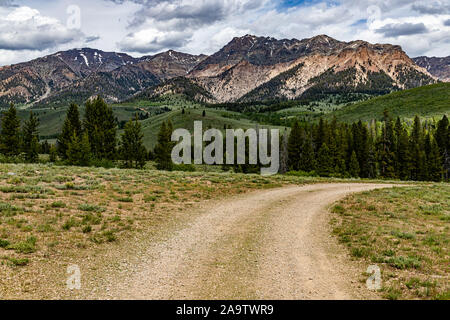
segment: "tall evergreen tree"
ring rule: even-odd
[[[14,156],[20,154],[20,121],[17,115],[17,111],[13,104],[11,104],[9,109],[3,114],[1,121],[0,144],[0,152],[8,156]]]
[[[349,174],[353,177],[359,177],[360,171],[359,163],[356,155],[355,151],[353,151],[350,159],[349,168]]]
[[[395,167],[396,177],[402,180],[407,180],[410,176],[410,161],[409,139],[407,131],[404,128],[399,118],[397,118],[395,126],[396,147],[395,152]]]
[[[49,154],[48,152],[49,156],[49,161],[52,162],[56,162],[58,159],[58,151],[55,145],[53,143],[50,147]]]
[[[49,145],[48,140],[46,140],[41,143],[40,152],[43,154],[49,154],[50,150],[50,143]]]
[[[439,148],[437,142],[433,139],[432,139],[430,134],[428,134],[425,141],[426,163],[426,180],[438,182],[442,180],[443,169],[441,156]]]
[[[389,178],[395,178],[395,157],[394,150],[395,150],[393,129],[392,122],[386,109],[384,112],[384,126],[383,124],[380,140],[378,144],[378,156],[380,167],[380,173],[382,177]]]
[[[316,158],[313,145],[312,138],[310,133],[306,133],[305,139],[302,147],[302,151],[300,160],[300,164],[299,169],[306,172],[310,172],[316,170],[317,166]]]
[[[435,134],[435,139],[440,151],[444,173],[444,177],[447,181],[450,177],[450,131],[449,120],[445,114],[442,119],[438,122],[437,127]]]
[[[300,158],[302,142],[302,131],[300,127],[299,122],[296,120],[293,124],[288,140],[288,147],[287,145],[288,153],[288,158],[289,160],[288,165],[290,169],[295,171],[299,170],[300,163]]]
[[[286,129],[285,129],[284,133],[280,138],[280,144],[279,144],[281,147],[279,152],[280,154],[279,158],[280,160],[280,164],[279,173],[282,174],[286,173],[288,170],[289,157],[288,150],[288,133]],[[225,136],[224,138],[224,146],[225,144]],[[225,158],[224,160],[224,166],[225,164]]]
[[[29,162],[37,162],[39,157],[39,137],[38,128],[39,122],[38,118],[34,115],[31,110],[29,118],[24,124],[23,131],[22,137],[23,135],[23,151],[25,154],[25,160]]]
[[[316,130],[315,139],[315,141],[316,149],[317,153],[324,143],[328,145],[329,131],[329,130],[327,121],[326,121],[321,118],[320,117],[319,123]]]
[[[164,170],[171,171],[173,168],[173,163],[171,157],[172,145],[171,140],[172,128],[171,130],[172,124],[171,126],[170,120],[167,126],[165,122],[162,123],[158,136],[157,144],[154,149],[155,159],[157,163],[157,168],[160,170]]]
[[[61,133],[58,137],[57,141],[58,151],[60,155],[63,159],[67,159],[67,153],[68,145],[70,142],[74,132],[80,138],[82,134],[82,127],[77,104],[71,103],[66,114],[66,118],[63,125]]]
[[[70,164],[74,165],[83,166],[87,166],[90,164],[91,156],[91,150],[89,140],[87,133],[83,133],[82,137],[77,136],[75,131],[72,136],[71,140],[68,145],[67,154],[67,158]]]
[[[353,145],[352,149],[355,153],[358,160],[358,166],[360,169],[360,173],[361,177],[368,178],[370,175],[370,168],[368,160],[369,154],[369,132],[367,126],[362,123],[362,120],[357,123],[352,125]]]
[[[84,123],[84,127],[87,132],[93,156],[98,159],[108,159],[113,160],[115,157],[117,140],[116,138],[117,124],[111,107],[107,105],[103,99],[98,97],[90,101],[86,102],[86,107]]]
[[[319,175],[326,177],[330,176],[333,173],[334,169],[333,164],[333,160],[329,155],[330,151],[326,143],[325,142],[319,150],[317,157],[318,157],[317,162],[317,170]]]
[[[425,164],[426,166],[425,159],[423,132],[421,125],[420,118],[416,115],[410,137],[410,148],[409,146],[411,158],[411,180],[423,180],[424,178]]]
[[[49,154],[49,161],[53,163],[57,161],[58,159],[58,151],[55,145],[53,143],[50,147]]]
[[[143,144],[143,138],[144,136],[141,130],[141,125],[136,117],[134,121],[130,119],[127,123],[124,128],[124,133],[122,134],[120,151],[122,159],[125,160],[125,163],[128,168],[141,168],[145,165],[147,152]]]

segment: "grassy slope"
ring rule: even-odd
[[[380,267],[382,274],[382,296],[389,299],[409,299],[413,298],[430,299],[450,299],[449,273],[450,217],[450,184],[437,184],[428,186],[386,189],[352,195],[343,200],[333,208],[334,215],[332,222],[334,233],[342,243],[346,245],[352,257],[361,261],[361,272],[366,271],[368,266],[374,264]]]
[[[193,134],[194,125],[194,121],[202,121],[204,130],[209,127],[223,130],[224,125],[229,125],[234,129],[243,128],[241,129],[255,128],[256,123],[246,119],[241,119],[239,120],[226,117],[224,115],[234,115],[239,114],[234,112],[211,109],[200,108],[196,109],[186,109],[184,116],[180,109],[172,111],[171,112],[155,116],[143,121],[142,124],[145,140],[145,146],[153,148],[156,142],[158,132],[163,121],[167,121],[170,120],[175,128],[184,128],[188,130]],[[204,109],[207,112],[205,117],[201,116]],[[267,126],[260,125],[259,128],[267,128]]]
[[[429,118],[436,117],[442,117],[442,115],[450,113],[450,83],[441,83],[437,84],[401,91],[378,97],[362,102],[350,105],[334,112],[330,114],[330,117],[334,115],[341,121],[350,122],[361,120],[365,121],[375,119],[381,119],[384,109],[388,109],[391,115],[395,117],[399,116],[402,118],[410,119],[417,115]]]
[[[193,132],[193,127],[194,121],[203,121],[204,128],[211,126],[212,128],[223,129],[224,125],[229,126],[235,129],[240,128],[245,129],[255,127],[256,123],[243,118],[239,119],[240,114],[236,112],[204,108],[201,104],[189,101],[178,95],[164,96],[159,101],[138,100],[111,105],[115,115],[119,121],[132,119],[136,113],[143,113],[147,111],[150,115],[149,119],[143,120],[142,124],[144,135],[144,142],[146,146],[153,148],[156,143],[157,134],[163,121],[171,120],[175,128],[185,128]],[[65,118],[68,106],[55,109],[33,109],[33,112],[39,117],[40,121],[39,131],[41,136],[45,138],[56,135],[60,132]],[[18,113],[22,122],[28,118],[29,114],[29,110],[19,110]],[[161,108],[168,108],[173,111],[157,114]],[[79,107],[81,119],[83,117],[84,111],[84,106]],[[186,113],[182,116],[181,109],[186,107]],[[203,110],[206,110],[206,117],[202,117]],[[118,131],[120,136],[122,131]],[[263,128],[268,126],[259,126]]]
[[[42,138],[46,138],[50,136],[54,136],[60,133],[63,123],[65,119],[68,107],[63,107],[55,109],[32,109],[33,113],[39,117],[40,123],[38,129]],[[135,106],[129,105],[117,106],[113,105],[112,107],[115,115],[120,121],[124,120],[128,120],[134,116],[136,112],[142,112],[141,107],[137,105]],[[29,116],[29,110],[18,110],[18,115],[22,122],[23,123]],[[81,118],[83,117],[84,111],[84,106],[80,106],[79,109]]]

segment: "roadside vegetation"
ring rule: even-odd
[[[332,208],[333,215],[331,222],[333,233],[346,248],[353,259],[360,261],[361,273],[365,272],[369,265],[377,265],[381,268],[382,282],[381,297],[388,299],[450,299],[450,191],[450,184],[434,184],[426,186],[414,186],[379,190],[351,195],[338,203]],[[361,278],[362,283],[368,278],[365,273]]]

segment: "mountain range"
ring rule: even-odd
[[[381,94],[403,89],[408,89],[441,81],[449,81],[449,58],[432,58],[420,57],[412,60],[399,46],[387,44],[373,44],[363,41],[342,42],[324,35],[302,40],[292,39],[279,40],[269,37],[245,36],[234,39],[217,52],[209,56],[185,54],[171,50],[155,55],[138,58],[122,53],[108,52],[87,48],[64,51],[30,61],[0,68],[0,107],[12,102],[17,104],[58,106],[73,101],[80,103],[100,93],[108,102],[118,102],[136,97],[152,97],[174,93],[187,94],[193,99],[212,103],[257,101],[275,99],[288,99],[337,93],[356,93]]]
[[[446,57],[430,57],[422,56],[420,57],[413,58],[413,61],[418,65],[424,68],[431,74],[436,77],[440,80],[444,82],[450,82],[450,56]]]

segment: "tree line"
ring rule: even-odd
[[[107,105],[102,98],[98,97],[85,103],[85,116],[81,120],[77,104],[71,104],[68,110],[62,128],[55,145],[51,145],[46,141],[39,143],[39,134],[38,129],[39,121],[32,111],[22,127],[15,108],[13,104],[3,115],[1,120],[0,143],[0,152],[7,157],[13,157],[22,156],[26,162],[38,162],[40,153],[50,153],[50,161],[60,160],[66,164],[72,165],[87,166],[108,161],[120,160],[123,166],[129,168],[142,168],[148,159],[148,153],[143,144],[143,135],[140,122],[137,116],[126,123],[120,140],[117,139],[117,123],[111,107]]]
[[[382,122],[374,121],[367,123],[361,121],[351,124],[321,119],[316,123],[301,122],[296,120],[292,123],[290,133],[285,132],[280,138],[280,152],[281,172],[294,171],[310,175],[329,177],[345,177],[378,178],[424,181],[448,181],[450,177],[450,128],[447,116],[438,121],[422,121],[417,116],[411,125],[398,118],[394,121],[385,110]],[[171,151],[174,145],[171,139],[173,127],[170,121],[162,123],[154,150],[148,152],[143,143],[144,136],[141,125],[137,116],[126,123],[119,140],[117,136],[118,126],[111,107],[106,104],[102,98],[98,97],[86,102],[85,116],[81,119],[77,104],[71,104],[68,111],[56,144],[51,145],[46,141],[39,143],[39,121],[32,111],[22,127],[14,104],[1,116],[0,153],[8,157],[22,156],[26,162],[38,162],[40,153],[48,153],[52,162],[59,160],[66,164],[73,165],[86,166],[118,161],[125,168],[143,168],[147,160],[155,160],[159,170],[171,170],[175,168],[171,160]],[[229,166],[223,165],[223,169],[247,173],[259,171],[259,165],[249,165]]]
[[[449,121],[446,115],[436,123],[428,121],[423,122],[416,116],[412,125],[402,122],[400,118],[393,121],[386,110],[381,124],[375,121],[366,124],[361,121],[352,124],[340,123],[334,119],[329,122],[321,118],[317,124],[294,122],[286,144],[285,155],[281,155],[281,159],[287,159],[287,166],[286,170],[309,172],[322,176],[373,178],[383,178],[422,181],[448,181],[450,176],[450,136]]]

